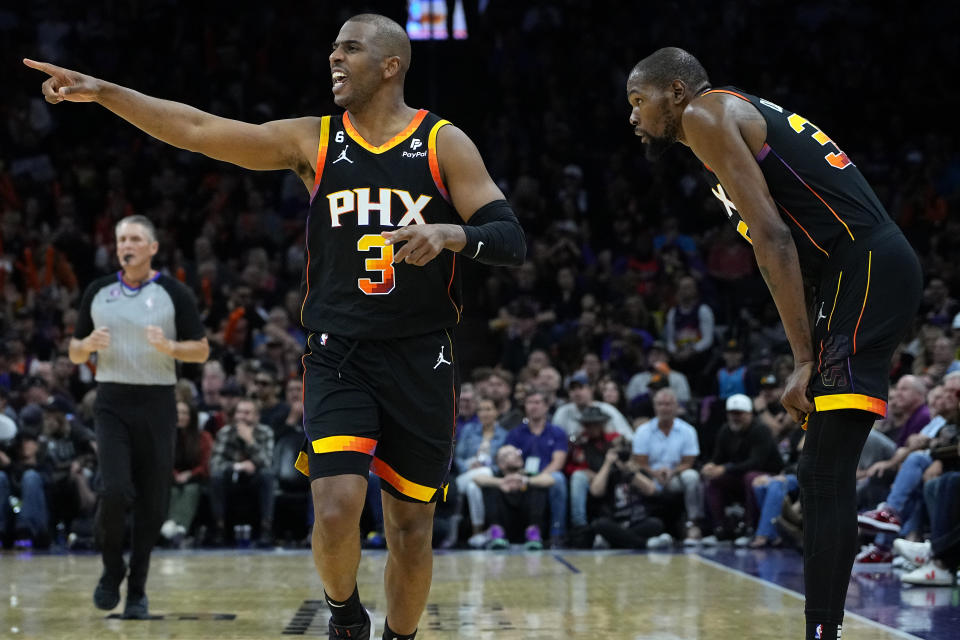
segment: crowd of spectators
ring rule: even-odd
[[[960,159],[956,135],[928,114],[953,110],[957,99],[915,87],[944,85],[929,60],[959,58],[955,10],[946,6],[905,14],[894,23],[879,10],[854,8],[852,2],[695,4],[667,2],[632,20],[636,3],[620,2],[596,12],[566,1],[468,4],[469,41],[415,44],[407,102],[435,109],[470,133],[527,230],[529,257],[520,269],[490,269],[468,262],[463,270],[466,313],[457,333],[463,378],[457,451],[443,545],[500,546],[512,536],[525,544],[638,545],[731,538],[759,547],[782,540],[780,505],[797,489],[792,469],[803,436],[776,401],[792,365],[785,336],[747,244],[729,227],[693,156],[677,152],[649,165],[631,134],[623,86],[632,63],[660,45],[681,45],[701,57],[716,86],[730,82],[803,113],[831,132],[862,171],[921,256],[926,276],[923,306],[891,369],[890,415],[875,428],[897,445],[862,471],[864,510],[883,502],[915,538],[937,520],[923,495],[949,505],[954,479],[925,494],[923,482],[952,477],[947,450],[955,420],[960,276],[951,257],[960,249]],[[182,368],[174,494],[164,536],[174,541],[247,542],[251,523],[261,542],[303,539],[309,520],[306,481],[290,471],[301,437],[300,358],[305,337],[299,318],[306,196],[296,175],[254,174],[164,146],[95,106],[45,104],[30,70],[10,70],[0,118],[0,508],[6,541],[30,539],[36,544],[87,539],[96,502],[96,453],[91,431],[93,367],[72,365],[65,353],[82,287],[114,267],[113,225],[123,215],[143,213],[157,225],[161,250],[153,264],[193,288],[213,347],[210,363]],[[229,117],[256,121],[336,111],[330,99],[326,48],[349,9],[330,2],[298,7],[295,20],[278,4],[238,13],[225,3],[115,2],[64,6],[41,0],[0,9],[0,50],[5,60],[44,59]],[[378,8],[403,22],[394,2]],[[374,512],[364,524],[376,534],[378,518]],[[944,424],[923,432],[931,414]]]

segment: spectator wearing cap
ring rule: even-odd
[[[756,522],[756,506],[753,501],[753,481],[760,474],[778,474],[784,466],[776,443],[770,431],[754,419],[752,399],[742,394],[735,394],[726,400],[727,422],[718,434],[714,451],[710,461],[701,468],[700,474],[706,483],[705,492],[707,510],[714,527],[714,537],[722,540],[727,532],[723,529],[725,508],[736,501],[745,506],[747,525],[753,527]]]
[[[753,395],[755,387],[748,368],[744,363],[744,354],[740,343],[735,339],[730,339],[724,342],[722,356],[724,364],[716,373],[716,389],[717,397],[723,401],[736,394]]]
[[[633,441],[633,458],[641,470],[656,482],[657,495],[668,497],[682,496],[686,514],[686,544],[696,544],[703,537],[699,524],[703,517],[703,501],[700,474],[692,467],[700,451],[696,429],[691,425],[678,417],[679,407],[676,395],[670,388],[657,390],[653,401],[656,417],[640,426],[635,433]]]
[[[627,420],[617,408],[608,403],[594,399],[594,387],[585,373],[580,372],[571,377],[567,390],[571,401],[560,406],[554,414],[552,421],[555,425],[563,429],[571,440],[576,438],[580,433],[584,423],[582,418],[583,412],[589,408],[596,408],[607,417],[604,423],[607,431],[618,433],[632,440],[633,430]]]
[[[775,440],[780,441],[789,435],[791,431],[799,426],[789,415],[783,407],[779,400],[783,389],[775,374],[770,373],[761,377],[759,381],[759,390],[753,401],[755,414],[758,420],[771,431]]]
[[[497,422],[497,409],[492,399],[480,397],[476,402],[477,410],[475,420],[466,423],[458,430],[455,454],[457,497],[462,499],[465,495],[472,529],[472,534],[468,542],[471,547],[478,548],[485,546],[488,540],[484,534],[485,514],[483,493],[475,478],[482,476],[492,476],[494,472],[494,458],[497,451],[506,441],[507,431]],[[456,514],[462,512],[458,507]]]
[[[571,442],[566,465],[564,471],[569,479],[571,536],[575,536],[577,531],[582,531],[588,524],[588,500],[592,480],[603,464],[607,451],[619,434],[606,429],[610,419],[609,414],[599,406],[587,405],[579,412],[577,433],[570,436]],[[580,388],[590,388],[585,380]],[[632,434],[624,439],[629,443],[632,439]]]
[[[668,387],[673,391],[678,402],[682,405],[690,401],[691,393],[689,384],[686,375],[671,368],[668,363],[668,354],[666,344],[661,341],[654,341],[649,348],[646,357],[646,368],[632,376],[627,385],[626,394],[628,402],[632,407],[642,402],[644,396],[648,396],[660,388]]]
[[[568,489],[563,469],[566,461],[568,446],[568,438],[563,430],[549,422],[547,418],[548,407],[544,393],[533,390],[524,401],[525,418],[524,422],[509,432],[505,442],[518,448],[523,456],[526,472],[532,475],[538,486],[549,486],[550,533],[552,544],[559,545],[566,531]],[[547,480],[548,476],[554,479],[548,485]]]

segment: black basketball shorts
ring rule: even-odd
[[[452,337],[449,331],[442,330],[423,335],[385,340],[355,340],[325,333],[310,333],[303,361],[305,447],[297,461],[297,468],[311,479],[348,474],[367,476],[370,470],[383,480],[382,487],[397,498],[409,501],[427,503],[437,500],[445,491],[453,457],[459,379]]]
[[[894,222],[887,222],[859,236],[854,244],[840,255],[832,255],[818,287],[813,334],[816,369],[809,386],[817,412],[842,409],[861,409],[882,416],[886,415],[892,355],[916,318],[922,292],[922,272],[917,256]]]

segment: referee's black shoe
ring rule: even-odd
[[[135,594],[128,591],[127,598],[122,616],[123,619],[129,619],[144,620],[150,618],[149,614],[148,599],[145,593]]]
[[[102,610],[112,610],[119,604],[120,598],[120,594],[119,587],[124,577],[122,574],[119,578],[110,575],[104,571],[93,593],[93,601],[96,607]]]

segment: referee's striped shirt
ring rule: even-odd
[[[146,340],[146,326],[153,325],[161,327],[166,337],[178,341],[203,339],[205,333],[192,293],[184,284],[159,272],[151,279],[138,287],[130,287],[122,281],[122,272],[98,278],[88,286],[82,298],[75,330],[75,337],[83,339],[96,329],[104,327],[109,329],[111,338],[110,347],[97,352],[96,381],[101,382],[146,385],[173,385],[177,381],[175,359],[158,351]]]

